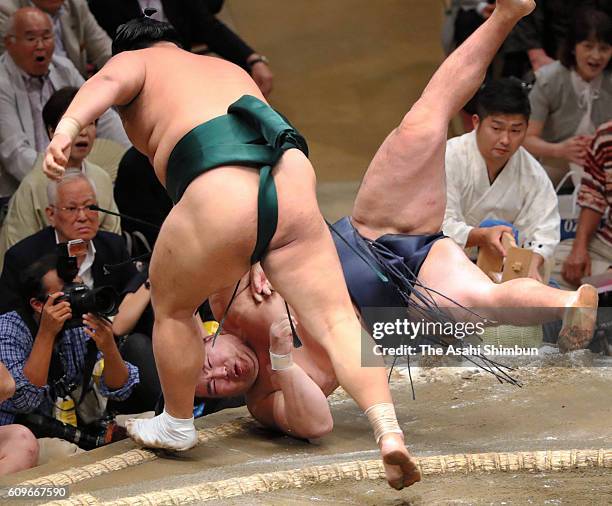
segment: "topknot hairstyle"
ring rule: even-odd
[[[171,24],[155,20],[149,17],[153,14],[154,9],[146,9],[146,15],[131,20],[117,28],[112,45],[112,54],[115,55],[125,51],[144,49],[150,47],[156,43],[161,42],[170,42],[175,44],[180,47],[184,47],[178,33]]]

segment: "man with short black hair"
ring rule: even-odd
[[[501,255],[506,256],[501,240],[503,233],[517,233],[520,244],[536,253],[529,276],[541,281],[544,273],[541,269],[545,261],[551,261],[560,237],[560,219],[557,197],[551,182],[540,163],[521,146],[526,134],[530,111],[529,100],[520,82],[512,78],[487,83],[477,95],[477,114],[473,115],[474,131],[449,140],[446,147],[447,202],[443,226],[443,232],[463,248],[489,248]]]

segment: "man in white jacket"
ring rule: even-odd
[[[473,117],[475,131],[449,140],[446,150],[447,201],[443,229],[444,233],[454,239],[463,248],[490,248],[506,256],[501,241],[502,233],[509,232],[518,235],[518,244],[535,252],[530,277],[541,281],[545,263],[552,260],[554,251],[560,239],[560,220],[557,197],[551,182],[540,163],[521,146],[526,134],[530,111],[529,100],[520,82],[512,79],[502,79],[487,84],[479,93],[477,100],[477,113]]]
[[[9,19],[4,41],[8,50],[0,58],[0,196],[8,200],[25,176],[32,168],[39,153],[44,151],[49,142],[42,118],[42,107],[54,92],[66,86],[80,87],[85,81],[73,64],[67,59],[55,54],[54,30],[50,17],[38,9],[26,7],[15,12]],[[111,110],[104,113],[98,121],[97,132],[99,137],[115,141],[127,148],[130,144],[117,113]]]

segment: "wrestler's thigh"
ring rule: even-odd
[[[446,191],[444,162],[447,131],[447,125],[434,122],[419,124],[420,115],[409,120],[410,113],[401,125],[386,138],[371,162],[358,193],[354,207],[352,217],[360,229],[365,228],[367,236],[385,233],[433,234],[439,231],[443,220],[446,203]],[[372,234],[367,233],[368,228],[372,230]]]
[[[454,302],[469,308],[477,308],[490,306],[495,285],[467,256],[462,249],[451,238],[445,238],[434,243],[419,272],[418,279],[421,284],[440,293],[428,292],[438,305],[444,307],[451,307],[455,306]]]
[[[316,197],[314,171],[302,154],[294,151],[285,154],[275,172],[279,202],[279,222],[278,231],[261,265],[275,288],[295,310],[301,323],[316,340],[327,334],[332,327],[342,320],[356,321],[335,247],[329,231],[318,208]]]
[[[359,327],[348,293],[338,257],[331,237],[322,218],[304,220],[300,236],[290,243],[269,252],[261,264],[272,284],[283,298],[292,306],[302,327],[325,347],[331,343],[319,341],[323,339],[328,339],[338,325],[353,323],[356,334],[353,338],[358,339]]]
[[[233,237],[227,237],[227,231],[235,231],[237,236],[241,234],[238,227],[228,228],[224,233],[213,226],[209,226],[213,212],[211,208],[208,220],[194,213],[192,209],[182,207],[180,202],[172,211],[164,223],[155,245],[150,267],[150,275],[153,307],[156,317],[173,316],[171,317],[189,316],[212,294],[230,285],[249,269],[248,248],[236,244]]]

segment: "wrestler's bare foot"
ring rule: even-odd
[[[165,412],[151,419],[131,419],[126,422],[126,428],[129,435],[136,443],[148,448],[157,448],[175,451],[184,451],[188,450],[196,445],[198,441],[198,436],[193,423],[193,418],[187,419],[178,419],[171,416]]]
[[[558,344],[560,351],[565,352],[586,348],[593,337],[597,316],[598,298],[597,290],[592,285],[582,285],[576,292],[565,310],[562,329],[559,335]]]
[[[389,485],[398,490],[411,485],[421,480],[421,474],[417,466],[416,462],[411,456],[405,446],[403,436],[396,433],[387,433],[380,439],[380,449],[384,467]]]
[[[503,14],[509,17],[517,20],[529,14],[534,10],[536,5],[535,0],[497,0],[495,11],[498,15]]]

